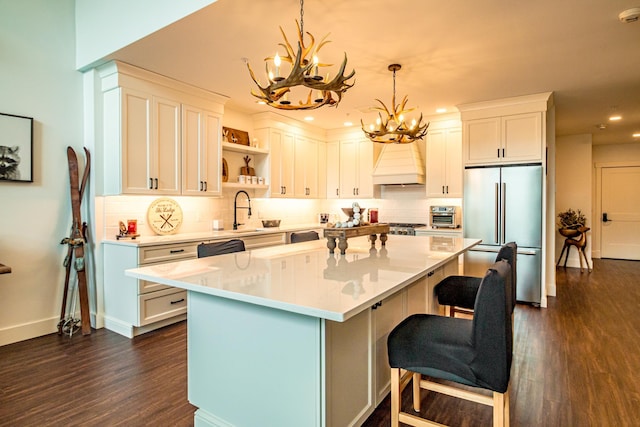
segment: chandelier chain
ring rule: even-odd
[[[300,33],[303,34],[304,34],[304,0],[300,0]]]

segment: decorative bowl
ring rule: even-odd
[[[262,220],[263,227],[266,228],[279,227],[281,220]]]
[[[562,236],[570,238],[576,237],[583,233],[576,229],[564,228],[559,228],[559,232]]]

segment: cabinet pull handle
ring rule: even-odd
[[[505,155],[505,150],[506,149],[502,148],[502,156],[504,159]]]
[[[446,185],[446,194],[450,193],[449,192],[448,189],[448,185]]]
[[[204,192],[208,191],[208,182],[206,181],[204,181],[204,190],[202,191],[206,191]]]
[[[497,156],[499,159],[500,155],[500,150],[498,147],[497,152]]]
[[[183,298],[181,298],[181,299],[173,301],[170,301],[171,306],[172,305],[180,303],[186,300]]]
[[[155,188],[153,188],[157,190],[158,188],[158,178],[154,178],[155,184]]]
[[[170,250],[170,254],[181,253],[185,251],[185,249],[178,249],[174,250]]]
[[[442,193],[445,194],[445,187],[443,184],[442,189]]]
[[[372,307],[373,310],[375,310],[382,305],[382,301],[378,301],[380,302],[375,303]]]
[[[149,178],[149,189],[153,189],[153,178]]]
[[[339,196],[339,190],[340,189],[336,188],[336,196]]]

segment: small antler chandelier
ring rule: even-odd
[[[423,117],[421,113],[418,122],[414,118],[409,126],[405,121],[405,114],[414,110],[412,109],[404,109],[408,99],[406,95],[400,105],[396,105],[396,71],[401,69],[401,64],[391,64],[387,68],[393,72],[393,94],[392,103],[393,111],[389,110],[382,101],[376,99],[381,105],[381,107],[373,107],[373,109],[385,112],[387,117],[383,118],[380,112],[375,124],[371,124],[367,129],[361,119],[362,130],[371,141],[379,143],[410,143],[416,140],[421,139],[426,135],[429,124],[422,124]]]
[[[304,0],[300,0],[300,22],[296,21],[298,41],[296,54],[281,27],[279,27],[285,43],[278,44],[286,50],[286,55],[281,56],[277,53],[272,57],[265,58],[265,67],[269,84],[263,87],[256,78],[254,73],[249,63],[247,64],[251,77],[258,87],[259,91],[251,90],[251,94],[266,104],[278,109],[291,110],[302,110],[315,109],[324,105],[337,106],[346,90],[354,85],[346,82],[356,74],[353,70],[348,76],[344,75],[347,62],[346,52],[338,73],[331,81],[328,74],[324,77],[319,74],[319,68],[334,65],[330,64],[319,63],[317,54],[322,47],[329,42],[326,35],[316,47],[314,36],[310,32],[305,33],[310,37],[310,45],[306,47],[304,39]],[[309,89],[305,102],[301,100],[296,104],[291,102],[289,95],[294,87],[300,87]],[[291,70],[287,77],[281,77],[282,71],[281,67],[282,61],[291,63]],[[275,70],[270,70],[269,65],[272,60]]]

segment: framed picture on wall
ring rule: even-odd
[[[33,182],[33,118],[0,113],[0,181],[12,181]]]

